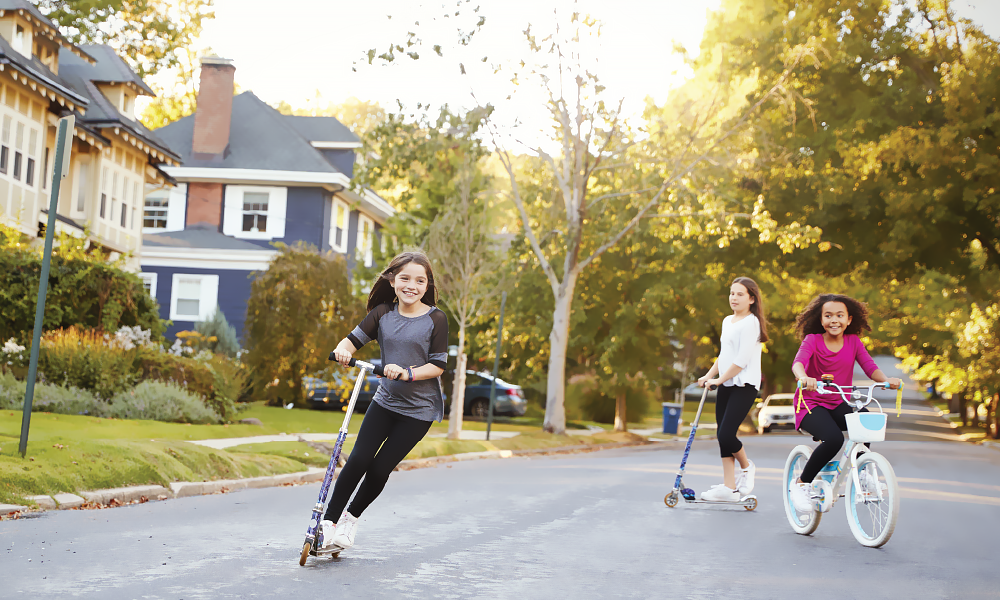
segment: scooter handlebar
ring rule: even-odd
[[[374,374],[380,377],[384,377],[383,365],[374,365],[351,357],[351,359],[347,365],[351,367],[360,366],[370,371]],[[335,351],[331,351],[328,358],[329,361],[336,361]]]

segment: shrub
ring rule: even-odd
[[[581,390],[571,398],[567,393],[567,418],[572,413],[574,417],[601,423],[614,423],[615,415],[615,397],[606,395],[596,386],[588,386],[588,389]],[[655,411],[657,404],[654,394],[646,390],[641,389],[630,389],[626,391],[626,415],[627,421],[633,423],[638,422]]]
[[[34,396],[32,402],[32,411],[62,414],[84,414],[96,416],[104,416],[105,403],[88,391],[73,387],[67,387],[55,385],[37,384],[34,390]],[[0,374],[0,409],[17,410],[22,410],[26,386],[25,382],[16,380],[10,373]]]
[[[186,356],[179,356],[155,347],[143,347],[138,349],[135,359],[135,368],[141,380],[150,380],[176,383],[195,395],[205,398],[210,398],[214,396],[214,374],[206,363]]]
[[[201,399],[174,383],[154,381],[144,381],[132,390],[116,394],[104,408],[102,416],[123,419],[143,419],[187,423],[217,423],[221,420],[219,415],[205,404]]]
[[[39,353],[39,373],[42,380],[49,383],[90,390],[98,396],[107,399],[124,390],[130,389],[135,383],[137,374],[134,368],[136,348],[128,349],[109,335],[92,330],[84,331],[72,328],[49,332],[43,336]]]
[[[194,329],[206,339],[205,349],[217,354],[222,354],[232,358],[236,357],[240,350],[240,346],[235,328],[229,324],[223,312],[217,307],[211,319],[207,321],[197,323]]]
[[[79,241],[63,235],[52,257],[43,326],[46,331],[74,327],[116,331],[122,326],[138,326],[151,331],[154,339],[160,339],[162,328],[156,303],[145,290],[138,276],[121,269],[102,255],[84,251]],[[15,337],[23,341],[31,338],[42,260],[39,248],[29,245],[13,230],[0,226],[0,307],[0,340]]]
[[[237,404],[248,391],[249,375],[242,364],[223,355],[216,354],[208,363],[213,375],[213,397],[208,400],[209,405],[227,422],[234,420],[241,407]]]

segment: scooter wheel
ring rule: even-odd
[[[749,498],[744,506],[747,511],[754,511],[757,507],[758,503],[756,498]]]
[[[679,499],[677,492],[670,492],[665,496],[664,501],[667,507],[673,508],[677,506]]]
[[[305,566],[308,557],[310,553],[311,547],[311,542],[306,541],[303,546],[301,553],[299,562],[300,566]]]

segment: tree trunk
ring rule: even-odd
[[[550,335],[550,356],[548,368],[546,407],[543,429],[548,432],[563,435],[566,430],[565,407],[565,372],[571,307],[576,280],[574,276],[568,274],[555,297],[552,329]]]
[[[626,398],[626,394],[624,391],[620,391],[616,396],[614,432],[625,432],[628,430],[627,425]]]
[[[464,412],[464,397],[465,389],[467,356],[464,350],[465,338],[465,325],[460,323],[458,350],[455,375],[453,379],[453,398],[450,413],[447,439],[458,440],[462,429],[462,420]]]

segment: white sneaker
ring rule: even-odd
[[[358,519],[345,510],[336,526],[336,531],[332,540],[334,544],[346,549],[353,546],[358,525]]]
[[[751,461],[749,461],[749,466],[745,469],[737,469],[737,489],[740,494],[744,496],[749,494],[753,490],[754,486],[755,471],[756,469],[755,464]]]
[[[809,513],[815,510],[814,504],[811,495],[811,484],[807,483],[799,483],[793,482],[789,489],[790,499],[793,507],[800,513]]]
[[[701,499],[706,501],[729,502],[738,502],[740,499],[740,493],[724,485],[717,485],[704,492],[701,493]]]
[[[320,531],[322,540],[322,544],[320,545],[320,549],[326,549],[333,546],[333,539],[335,535],[336,525],[334,522],[327,520],[322,520],[320,526]]]

